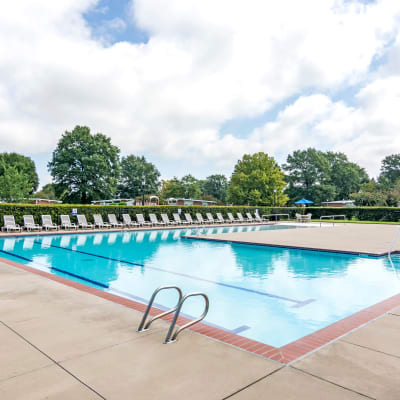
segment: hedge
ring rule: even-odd
[[[33,215],[36,222],[41,224],[41,215],[47,214],[51,215],[54,223],[60,223],[60,214],[72,215],[72,209],[76,208],[78,214],[85,214],[89,222],[93,222],[93,214],[101,214],[104,220],[107,221],[107,214],[114,213],[117,217],[117,219],[122,220],[122,214],[126,213],[134,217],[136,213],[141,213],[148,219],[149,213],[154,213],[159,216],[162,213],[166,213],[172,219],[172,214],[177,212],[180,208],[183,213],[188,212],[194,217],[196,212],[201,212],[204,216],[206,212],[211,212],[215,218],[216,212],[221,212],[226,219],[228,211],[234,213],[241,212],[245,216],[246,212],[254,213],[257,208],[260,215],[278,213],[289,214],[290,218],[294,218],[296,213],[302,213],[302,208],[298,207],[279,207],[225,206],[141,206],[103,206],[81,205],[69,205],[63,204],[53,205],[7,204],[0,204],[0,226],[3,226],[3,215],[14,215],[17,224],[23,225],[23,215]],[[373,221],[386,221],[395,222],[400,221],[400,208],[384,207],[345,207],[341,208],[331,207],[307,207],[306,212],[312,212],[312,219],[318,219],[323,215],[337,215],[344,214],[348,220]],[[71,221],[76,222],[76,217],[71,217]]]

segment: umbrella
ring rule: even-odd
[[[312,204],[315,202],[306,199],[304,198],[301,199],[295,202],[295,204]]]

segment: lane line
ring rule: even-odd
[[[152,266],[141,264],[135,262],[124,260],[114,258],[84,251],[69,248],[52,244],[44,244],[47,246],[56,248],[72,252],[79,253],[96,257],[117,262],[145,268],[158,271],[180,276],[194,280],[201,281],[229,288],[248,292],[259,295],[277,299],[290,302],[295,304],[293,307],[297,308],[302,307],[316,301],[316,299],[299,300],[277,295],[257,290],[245,288],[243,287],[198,277],[191,275],[172,271]],[[42,245],[42,241],[36,240],[33,242],[38,245]]]

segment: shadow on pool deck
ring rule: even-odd
[[[1,399],[119,399],[235,399],[363,399],[367,398],[400,399],[400,343],[397,338],[400,327],[400,308],[340,339],[290,366],[286,366],[210,339],[190,331],[183,333],[177,343],[166,345],[162,344],[168,325],[165,321],[157,321],[151,331],[139,334],[135,331],[142,314],[123,306],[5,264],[0,263],[0,393]]]

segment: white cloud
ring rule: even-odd
[[[283,0],[279,2],[252,1],[136,0],[132,3],[136,24],[149,33],[150,39],[146,44],[117,43],[108,47],[94,39],[82,16],[83,12],[96,6],[96,0],[20,1],[4,1],[0,22],[0,134],[0,143],[3,149],[34,153],[52,150],[64,130],[73,128],[77,124],[85,124],[108,135],[126,152],[145,152],[165,159],[182,160],[188,164],[214,164],[227,169],[245,152],[262,150],[274,154],[309,145],[331,147],[345,152],[373,171],[387,152],[400,151],[400,145],[395,136],[399,118],[394,109],[398,96],[397,79],[393,69],[373,75],[368,71],[372,60],[389,51],[390,60],[395,60],[396,39],[400,4],[397,0],[380,0],[368,5],[342,0],[310,0],[305,3],[294,0]],[[275,120],[257,129],[246,138],[237,137],[234,133],[221,135],[219,130],[225,121],[236,118],[257,116],[293,96],[300,96],[295,102],[282,110]],[[364,86],[352,107],[323,95],[306,96],[304,90],[331,94],[354,83]],[[119,22],[115,28],[124,29]]]

